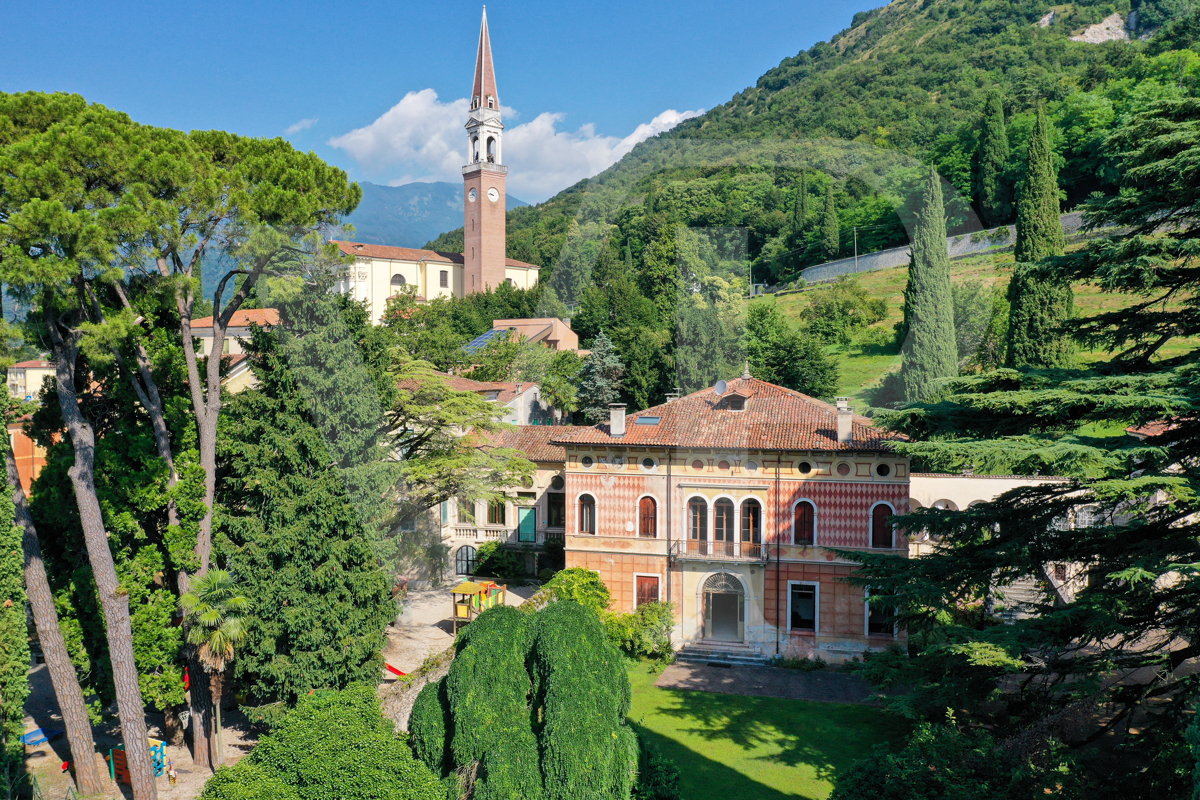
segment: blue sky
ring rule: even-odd
[[[465,97],[469,91],[481,9],[478,2],[385,3],[151,2],[124,1],[73,3],[41,1],[6,4],[0,29],[0,91],[67,90],[127,112],[139,122],[182,129],[218,128],[253,136],[285,136],[301,149],[314,150],[358,179],[391,184],[420,180],[454,180],[465,151]],[[506,112],[505,159],[510,167],[509,191],[515,196],[535,202],[608,165],[640,138],[725,101],[779,61],[847,27],[854,13],[882,0],[802,0],[577,3],[493,0],[488,9],[500,97]]]

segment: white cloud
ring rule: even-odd
[[[372,178],[397,185],[396,171],[405,175],[403,182],[418,180],[459,181],[466,156],[466,135],[463,127],[469,108],[466,98],[443,104],[433,89],[412,92],[371,124],[329,140],[328,145],[345,150]],[[598,134],[593,124],[586,124],[574,131],[559,130],[564,114],[545,112],[528,122],[512,126],[511,121],[519,115],[507,107],[502,111],[510,123],[504,134],[503,157],[509,167],[508,190],[513,196],[532,202],[543,200],[577,181],[595,175],[617,161],[639,142],[669,129],[703,111],[664,111],[623,138]]]
[[[308,129],[314,126],[319,120],[319,118],[305,118],[287,127],[284,131],[285,135],[292,135]]]

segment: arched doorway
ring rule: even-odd
[[[722,572],[710,576],[703,585],[704,625],[704,638],[717,641],[740,642],[744,640],[745,610],[744,589],[740,580],[728,573]]]

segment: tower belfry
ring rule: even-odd
[[[505,186],[507,169],[502,160],[502,125],[486,12],[484,7],[478,45],[469,115],[465,126],[467,131],[469,163],[463,167],[464,187],[464,292],[469,294],[490,287],[494,289],[505,280],[506,212]]]

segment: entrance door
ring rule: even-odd
[[[704,637],[711,640],[730,642],[740,642],[744,640],[744,619],[745,597],[741,582],[729,573],[719,573],[707,579],[704,586]]]
[[[532,543],[536,541],[535,525],[536,519],[536,509],[528,507],[518,507],[518,541],[524,543]]]

